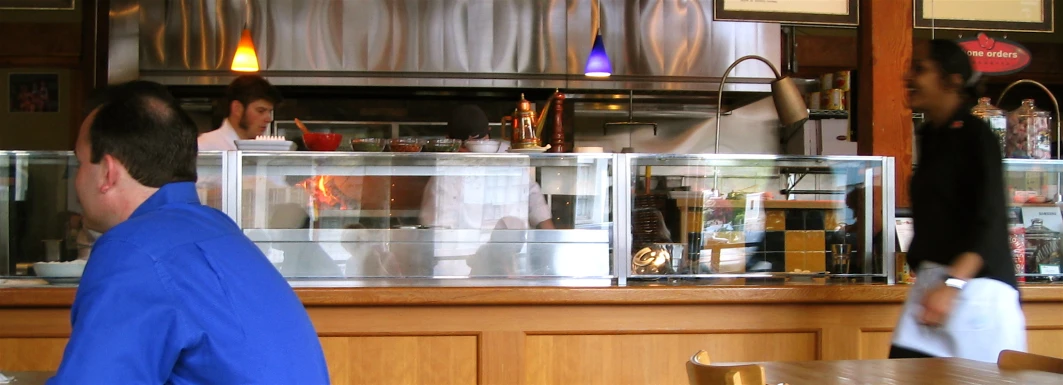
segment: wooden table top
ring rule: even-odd
[[[1050,384],[1056,385],[1063,384],[1063,375],[1054,373],[1031,371],[1002,371],[997,368],[996,364],[957,358],[923,358],[918,359],[868,360],[773,362],[757,363],[765,368],[768,384],[786,383],[790,385],[893,384],[975,385],[986,384],[1025,384],[1029,385]]]
[[[28,372],[14,372],[0,371],[3,374],[9,378],[14,378],[14,381],[9,383],[9,385],[44,385],[49,378],[53,376],[56,372],[46,372],[42,371]]]

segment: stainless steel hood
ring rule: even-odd
[[[264,76],[280,86],[373,86],[469,88],[533,88],[573,90],[632,90],[656,93],[717,91],[721,74],[732,61],[748,53],[764,56],[776,64],[780,62],[781,34],[778,24],[713,21],[713,0],[601,0],[601,18],[597,14],[598,0],[250,0],[171,0],[165,1],[111,0],[109,81],[113,83],[137,78],[153,80],[170,85],[225,85],[235,76],[228,68],[245,21],[252,31]],[[607,80],[592,80],[581,74],[599,22],[615,75]],[[726,90],[765,93],[774,74],[761,64],[749,63],[737,67]]]

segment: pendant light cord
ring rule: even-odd
[[[244,29],[249,29],[251,18],[251,11],[250,0],[245,0],[245,18]]]
[[[597,22],[596,35],[600,36],[601,34],[601,26],[603,19],[602,20],[601,7],[601,1],[603,0],[596,0],[596,11],[598,19]]]

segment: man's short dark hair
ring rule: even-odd
[[[89,129],[90,161],[95,165],[106,155],[110,155],[122,163],[132,177],[144,186],[157,188],[172,182],[196,181],[197,134],[198,130],[193,120],[183,110],[166,88],[160,84],[147,81],[134,81],[106,88],[91,104],[98,111]]]
[[[233,100],[240,102],[245,107],[258,100],[265,100],[274,105],[280,104],[283,100],[280,91],[261,76],[248,74],[239,76],[230,83],[226,91],[226,110]]]
[[[464,140],[472,138],[479,138],[485,136],[489,133],[489,124],[488,119],[484,111],[476,105],[467,104],[459,106],[453,110],[447,125],[447,131],[448,137],[455,139]]]

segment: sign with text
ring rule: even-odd
[[[958,45],[966,51],[971,60],[973,69],[987,75],[1004,75],[1014,73],[1026,68],[1031,63],[1032,57],[1028,49],[1017,43],[1000,38],[992,38],[984,33],[980,33],[974,37],[957,40]]]
[[[714,19],[724,21],[744,21],[771,22],[788,24],[828,25],[839,26],[855,26],[859,24],[858,0],[714,0]]]
[[[913,9],[915,28],[954,29],[992,31],[1054,32],[1053,0],[915,0]]]
[[[1060,211],[1057,207],[1022,207],[1022,218],[1024,227],[1028,228],[1032,227],[1034,219],[1040,219],[1044,227],[1055,232],[1061,232],[1063,229],[1063,218]]]

